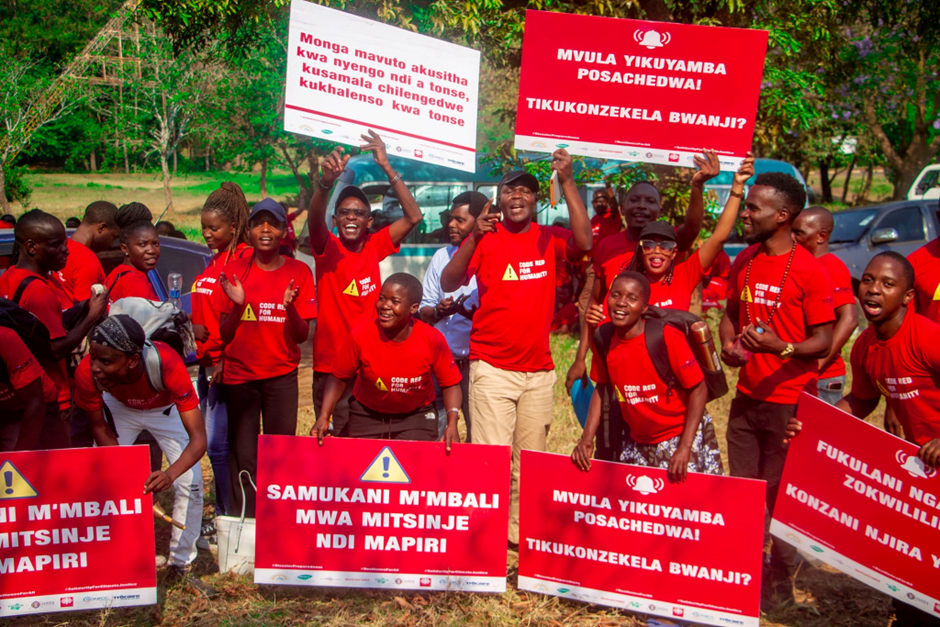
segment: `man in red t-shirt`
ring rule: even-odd
[[[441,287],[445,292],[454,291],[476,276],[480,303],[474,318],[470,338],[470,411],[474,418],[474,441],[485,444],[512,445],[512,472],[509,543],[518,543],[518,494],[520,453],[522,449],[545,450],[547,434],[552,421],[552,406],[555,371],[549,347],[549,334],[554,308],[557,250],[564,249],[568,261],[576,263],[592,248],[590,221],[573,179],[571,157],[564,149],[553,152],[553,169],[557,171],[569,212],[571,231],[558,227],[539,226],[535,221],[539,184],[534,176],[524,171],[510,172],[503,176],[497,188],[497,207],[484,209],[472,232],[441,273]]]
[[[748,193],[741,217],[748,247],[738,255],[732,267],[727,307],[719,325],[723,361],[731,367],[740,368],[737,393],[731,405],[727,437],[731,475],[767,481],[767,506],[772,515],[786,456],[784,435],[788,420],[796,414],[797,401],[802,390],[815,394],[819,360],[830,353],[834,317],[832,290],[827,271],[813,255],[793,241],[791,226],[805,204],[806,193],[802,184],[786,173],[761,173]],[[762,587],[763,601],[770,605],[793,597],[793,579],[796,569],[796,549],[774,538],[771,555],[771,578]]]
[[[605,303],[607,292],[612,282],[629,264],[633,257],[640,239],[640,235],[646,225],[659,219],[662,213],[660,194],[652,182],[640,180],[628,190],[622,211],[627,229],[607,237],[598,243],[597,247],[592,253],[595,278],[587,308]],[[702,171],[701,167],[707,163],[709,158],[717,160],[717,155],[713,152],[705,157],[695,156],[695,162],[699,169],[692,179],[689,205],[683,223],[675,229],[679,254],[690,249],[699,235],[704,217],[704,184],[713,176]],[[566,387],[569,393],[574,381],[584,377],[587,371],[586,356],[591,344],[591,332],[587,325],[583,324],[577,353],[566,377]]]
[[[792,232],[796,242],[805,248],[820,261],[827,271],[833,287],[833,303],[836,319],[833,329],[832,344],[829,354],[819,360],[819,380],[817,385],[819,398],[832,405],[836,404],[842,397],[846,379],[846,368],[841,354],[843,348],[858,325],[856,308],[850,272],[844,263],[829,251],[829,241],[834,225],[832,215],[825,207],[814,206],[803,210],[793,222]]]
[[[121,234],[114,218],[118,208],[112,203],[105,201],[96,201],[87,206],[81,225],[76,228],[68,242],[69,255],[65,267],[58,273],[62,282],[62,286],[71,301],[78,302],[90,298],[92,284],[104,284],[106,276],[101,263],[96,254],[110,249],[114,240]]]
[[[144,493],[159,493],[172,487],[174,494],[173,518],[186,524],[184,530],[172,527],[169,564],[171,577],[185,581],[206,595],[218,594],[215,590],[188,575],[186,571],[197,555],[196,542],[200,533],[203,499],[203,486],[200,461],[206,450],[207,438],[198,398],[185,365],[177,353],[161,341],[145,346],[145,334],[140,324],[126,315],[115,315],[106,319],[94,329],[89,337],[91,351],[83,359],[75,373],[75,402],[87,413],[97,446],[132,445],[143,430],[149,431],[157,440],[169,463],[167,470],[156,470],[147,477],[141,477]]]
[[[17,250],[17,264],[0,275],[0,296],[10,299],[37,317],[49,329],[52,352],[58,361],[44,366],[47,375],[58,387],[59,413],[48,417],[42,430],[41,449],[70,448],[70,419],[71,391],[68,379],[65,359],[82,341],[94,325],[103,316],[107,306],[108,294],[106,290],[90,297],[88,314],[69,331],[63,326],[61,292],[53,285],[50,273],[58,272],[65,266],[68,255],[66,231],[59,218],[38,210],[26,212],[19,220],[15,228],[15,243]]]
[[[399,245],[423,219],[421,210],[400,174],[390,165],[383,140],[371,129],[368,135],[363,135],[364,149],[371,150],[376,164],[384,171],[403,211],[403,217],[375,233],[370,233],[372,222],[371,205],[367,196],[357,187],[350,185],[341,190],[336,198],[331,229],[326,220],[327,205],[334,184],[344,170],[349,157],[343,154],[343,147],[338,147],[321,163],[321,174],[310,202],[308,221],[311,247],[315,258],[316,286],[320,315],[313,337],[313,395],[315,414],[320,415],[325,385],[330,375],[337,350],[354,326],[371,316],[378,298],[381,281],[378,262],[399,250]],[[346,436],[349,397],[352,389],[351,383],[332,413],[333,435]],[[332,227],[337,230],[339,236],[332,234]]]
[[[913,267],[915,275],[914,288],[915,297],[912,304],[916,312],[935,322],[940,323],[940,237],[929,242],[906,257]],[[940,206],[937,211],[938,220],[940,218]]]
[[[604,239],[619,232],[623,229],[623,221],[614,191],[611,187],[609,182],[606,178],[607,186],[604,190],[596,190],[592,196],[592,205],[595,215],[591,217],[592,235],[592,251],[597,249],[599,243]],[[587,309],[595,278],[595,274],[591,256],[587,256],[579,265],[578,276],[583,279],[577,299],[577,307],[579,316],[582,320]]]
[[[714,308],[721,309],[721,305],[720,301],[727,299],[728,287],[728,279],[730,278],[731,262],[729,255],[723,250],[721,250],[712,265],[707,276],[703,280],[702,308],[703,314],[709,310]]]
[[[57,388],[44,372],[35,357],[19,336],[10,328],[0,325],[0,451],[5,452],[17,450],[36,450],[39,446],[47,412],[53,416],[58,416]]]

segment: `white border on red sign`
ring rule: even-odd
[[[730,613],[697,606],[664,602],[653,599],[600,590],[520,575],[517,583],[520,589],[612,607],[643,614],[652,614],[695,623],[720,626],[759,627],[759,618]]]
[[[519,150],[550,153],[559,148],[563,148],[573,155],[608,159],[618,161],[638,162],[695,168],[693,157],[701,154],[702,150],[669,150],[646,146],[597,143],[559,137],[516,135],[514,147]],[[722,171],[736,172],[744,158],[718,154]]]
[[[940,618],[940,599],[933,598],[886,574],[862,565],[834,550],[829,543],[811,536],[791,526],[776,520],[772,520],[770,530],[773,535],[878,591],[908,604],[936,618]]]
[[[394,572],[359,572],[256,568],[254,572],[254,584],[322,586],[333,587],[417,590],[435,590],[504,593],[506,589],[506,577],[464,576],[457,576],[450,574],[418,574]]]
[[[6,617],[58,612],[107,609],[109,608],[153,605],[157,603],[157,587],[147,588],[100,589],[64,592],[60,594],[14,597],[10,597],[0,600],[0,617]]]

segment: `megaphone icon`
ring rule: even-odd
[[[928,471],[922,460],[915,456],[910,455],[902,466],[903,469],[913,476],[923,478],[929,478],[934,475],[936,471],[932,470]]]

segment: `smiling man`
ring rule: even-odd
[[[553,153],[552,167],[558,174],[568,209],[572,230],[538,225],[535,221],[539,184],[534,176],[524,171],[510,172],[503,176],[498,186],[496,211],[489,211],[477,218],[475,228],[441,273],[441,287],[445,292],[454,291],[477,277],[480,305],[475,315],[470,337],[470,411],[473,417],[475,443],[512,445],[512,475],[510,509],[509,543],[518,544],[518,515],[519,462],[522,449],[545,451],[547,435],[552,422],[552,407],[555,372],[549,345],[550,328],[553,315],[557,256],[564,255],[570,263],[578,263],[591,248],[592,236],[590,222],[574,181],[571,156],[562,148]]]
[[[370,200],[360,188],[353,186],[344,187],[336,199],[331,228],[326,221],[326,209],[333,185],[345,168],[349,156],[343,154],[343,147],[338,147],[321,163],[321,175],[310,203],[308,220],[311,246],[315,257],[316,285],[320,314],[313,340],[313,394],[315,413],[319,416],[322,408],[324,387],[332,369],[337,350],[354,326],[372,313],[379,296],[380,283],[379,262],[399,250],[399,245],[423,219],[421,210],[401,176],[390,165],[383,140],[372,131],[362,136],[363,149],[371,150],[375,161],[387,176],[391,187],[401,204],[403,217],[375,233],[370,233],[372,218]],[[352,389],[351,383],[332,412],[333,435],[346,436],[349,397]],[[339,236],[332,234],[332,227],[337,230]]]
[[[767,481],[767,507],[772,515],[786,456],[785,433],[788,420],[795,415],[800,392],[816,393],[819,359],[829,355],[834,317],[832,288],[826,268],[809,252],[792,239],[792,223],[800,213],[807,197],[803,186],[791,176],[777,172],[760,174],[747,196],[741,218],[748,247],[738,255],[732,266],[728,302],[719,327],[723,362],[740,370],[736,396],[731,404],[727,437],[731,475]],[[796,549],[774,538],[770,571],[762,586],[762,599],[767,608],[793,597],[793,580],[796,570]]]

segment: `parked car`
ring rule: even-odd
[[[937,203],[928,201],[908,201],[892,202],[834,212],[834,227],[830,242],[830,250],[847,265],[853,279],[853,288],[857,290],[862,273],[872,257],[882,251],[892,250],[906,256],[938,236],[940,229],[937,214]]]
[[[174,272],[182,274],[183,290],[181,296],[181,309],[191,314],[191,288],[196,278],[212,260],[212,252],[205,244],[169,237],[160,236],[161,254],[156,268],[148,273],[148,277],[158,296],[163,300],[168,299],[167,275]],[[107,275],[123,261],[123,254],[116,239],[112,248],[97,255]],[[9,257],[13,249],[14,240],[13,229],[0,230],[0,267],[9,267]],[[191,354],[187,360],[187,366],[195,362],[195,356]]]
[[[907,200],[936,199],[940,198],[940,164],[929,165],[922,169],[918,176],[912,184],[907,195]]]

